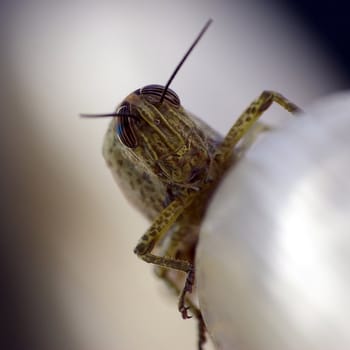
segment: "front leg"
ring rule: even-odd
[[[152,254],[153,248],[156,244],[164,235],[188,206],[192,203],[194,199],[198,194],[197,192],[189,192],[186,196],[177,198],[166,207],[159,215],[152,224],[151,226],[141,238],[134,250],[135,254],[146,262],[155,264],[161,267],[175,269],[187,273],[187,276],[184,288],[180,295],[179,304],[179,310],[181,313],[183,318],[189,318],[187,313],[188,307],[185,307],[185,297],[187,292],[191,292],[194,281],[194,268],[193,264],[187,261],[168,257],[159,256]]]
[[[197,349],[199,350],[203,350],[203,347],[207,339],[206,335],[207,333],[206,327],[200,310],[199,309],[191,300],[191,299],[187,297],[186,300],[192,313],[196,318],[197,319],[198,339]],[[168,287],[174,291],[175,291],[176,295],[178,295],[182,293],[177,284],[169,275],[166,270],[160,269],[160,271],[157,271],[157,275],[165,281]]]

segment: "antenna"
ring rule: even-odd
[[[171,83],[187,58],[204,34],[213,21],[212,19],[209,19],[204,26],[190,47],[179,63],[176,68],[167,82],[165,86],[159,102],[160,104],[164,101],[165,95]],[[97,114],[80,114],[81,117],[87,118],[110,117],[123,117],[138,118],[134,115],[130,114],[124,114],[113,112],[115,113]]]
[[[91,118],[108,117],[118,117],[116,116],[123,117],[128,117],[136,119],[138,118],[136,116],[131,114],[111,113],[107,113],[105,114],[80,114],[80,117],[87,118]]]
[[[104,114],[80,114],[80,117],[87,118],[92,118],[105,117],[109,117],[118,116],[118,114],[114,113],[108,113]]]
[[[175,77],[181,67],[188,57],[189,55],[197,44],[206,31],[213,21],[212,19],[209,19],[206,23],[201,31],[191,46],[181,60],[174,71],[166,84],[161,97],[160,100],[160,105],[163,101],[166,93],[171,83]]]

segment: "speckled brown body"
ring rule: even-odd
[[[299,112],[298,107],[276,92],[264,91],[241,115],[224,138],[203,122],[186,111],[181,105],[179,97],[169,87],[178,71],[211,23],[209,19],[168,80],[166,86],[148,85],[129,94],[117,108],[116,112],[97,115],[82,115],[86,117],[113,117],[105,137],[103,148],[103,155],[116,181],[130,202],[151,221],[151,226],[141,237],[133,252],[143,260],[156,266],[156,272],[179,296],[178,308],[183,318],[190,318],[188,308],[198,320],[198,350],[202,350],[206,339],[206,327],[199,308],[192,296],[195,279],[195,251],[199,235],[200,226],[211,196],[228,167],[248,149],[257,135],[265,127],[254,128],[259,117],[274,101],[290,112]]]
[[[131,149],[124,145],[116,136],[116,120],[112,120],[106,134],[103,149],[104,158],[109,166],[116,181],[129,201],[144,215],[152,221],[159,215],[164,208],[186,188],[197,191],[201,194],[180,216],[169,232],[180,231],[186,231],[176,251],[176,255],[186,259],[193,263],[193,254],[198,235],[200,222],[208,202],[207,198],[211,192],[209,188],[202,194],[201,189],[204,183],[213,188],[222,174],[222,164],[217,162],[214,157],[218,146],[224,138],[202,121],[184,110],[181,106],[175,107],[166,102],[155,112],[154,108],[149,109],[149,115],[147,112],[150,105],[141,97],[130,94],[126,100],[136,102],[143,105],[143,117],[146,113],[148,122],[138,128],[142,136],[142,140],[136,149]]]
[[[159,164],[159,159],[163,156],[169,155],[168,150],[160,146],[158,151],[160,155],[156,161],[152,161],[145,162],[143,157],[145,152],[137,152],[127,147],[119,141],[115,134],[115,120],[112,120],[106,134],[103,149],[103,155],[112,171],[113,176],[125,195],[135,207],[151,220],[153,220],[177,193],[184,187],[189,186],[200,188],[200,180],[196,183],[192,183],[181,182],[181,174],[177,176],[176,181],[164,175]],[[193,155],[189,152],[188,157],[194,164],[191,168],[196,167],[196,162],[206,164],[203,168],[204,177],[211,176],[207,181],[212,181],[221,173],[219,169],[215,169],[218,165],[213,158],[216,148],[222,142],[222,137],[203,122],[198,119],[191,116],[193,118],[188,128],[181,133],[182,141],[180,147],[192,136],[191,145],[193,147],[194,142],[199,142],[205,150],[196,154],[196,159],[193,159]],[[184,157],[180,157],[174,167],[180,171],[186,166]],[[181,118],[171,116],[174,127],[181,123]],[[156,141],[157,137],[157,133],[152,133],[151,138]],[[196,140],[193,136],[201,134]]]
[[[115,179],[130,202],[152,221],[151,226],[141,238],[134,251],[142,260],[156,265],[158,275],[165,279],[166,283],[179,294],[179,310],[184,318],[188,318],[186,303],[199,321],[199,336],[198,349],[202,349],[205,338],[205,328],[199,308],[195,304],[194,299],[189,296],[194,282],[194,256],[200,225],[211,195],[225,172],[238,154],[238,142],[246,143],[246,149],[255,137],[251,137],[251,130],[262,113],[275,101],[289,111],[294,112],[298,111],[298,107],[279,94],[271,91],[264,91],[241,115],[224,138],[203,122],[189,113],[182,107],[176,94],[168,88],[164,100],[159,101],[159,95],[164,91],[164,87],[156,85],[149,85],[132,93],[119,105],[106,134],[103,149],[103,153]]]

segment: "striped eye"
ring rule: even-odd
[[[150,102],[155,103],[159,102],[161,98],[164,91],[164,86],[158,85],[152,84],[154,85],[148,85],[144,87],[139,90],[139,94],[143,95],[149,98]],[[175,106],[178,107],[180,106],[180,100],[177,94],[172,90],[168,88],[163,99],[171,103]]]
[[[124,101],[118,109],[116,113],[118,114],[115,129],[118,137],[121,143],[130,148],[135,148],[138,144],[136,133],[136,128],[137,120],[135,117],[131,116],[131,112],[129,103],[125,102]]]

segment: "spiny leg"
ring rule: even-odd
[[[187,312],[188,308],[184,306],[185,296],[187,292],[191,292],[194,278],[194,268],[192,263],[187,261],[168,257],[154,255],[151,252],[156,244],[164,235],[174,223],[184,210],[185,208],[189,206],[198,194],[197,192],[191,192],[184,196],[176,199],[167,206],[159,215],[152,224],[151,226],[141,238],[134,250],[137,255],[146,262],[155,264],[165,268],[169,268],[181,271],[186,272],[187,276],[185,286],[180,296],[179,305],[179,310],[182,314],[182,318],[189,318]]]
[[[186,297],[187,293],[191,293],[195,282],[195,269],[193,264],[195,247],[197,243],[201,218],[203,212],[197,208],[197,211],[191,213],[191,215],[187,215],[183,213],[177,222],[177,225],[171,233],[169,242],[165,248],[164,255],[182,259],[191,262],[191,269],[187,274],[184,287],[179,295],[178,308],[184,319],[191,318],[186,311],[191,308],[185,306],[186,302],[188,298]]]
[[[170,258],[153,255],[151,252],[157,241],[159,241],[174,223],[178,217],[184,210],[187,205],[183,205],[189,200],[186,198],[182,200],[176,199],[167,206],[158,216],[154,221],[151,226],[141,238],[133,252],[146,262],[186,272],[189,272],[190,268],[190,264],[188,262]]]
[[[200,310],[197,307],[191,300],[190,298],[186,297],[186,302],[189,306],[190,310],[197,320],[198,332],[198,350],[203,350],[203,346],[207,340],[206,335],[207,330]],[[180,289],[177,285],[175,281],[170,277],[168,273],[169,271],[157,266],[156,272],[158,276],[164,280],[168,287],[172,290],[178,295],[182,293]]]
[[[249,106],[242,114],[234,124],[229,131],[223,142],[217,150],[216,159],[220,161],[225,162],[231,155],[234,147],[250,129],[252,126],[264,112],[270,107],[273,102],[275,102],[291,113],[298,113],[303,111],[300,108],[279,93],[271,91],[263,91],[261,95],[255,100]]]
[[[187,296],[188,293],[191,293],[193,288],[195,275],[194,272],[194,268],[193,264],[190,264],[191,268],[187,273],[184,286],[181,290],[177,288],[178,293],[176,294],[179,296],[178,303],[178,309],[181,314],[183,319],[188,319],[193,317],[187,313],[189,309],[198,319],[197,313],[194,308],[196,307],[194,305]],[[164,279],[167,285],[171,288],[169,281],[168,270],[161,266],[157,266],[156,275],[160,278]],[[188,306],[185,305],[188,304]]]

